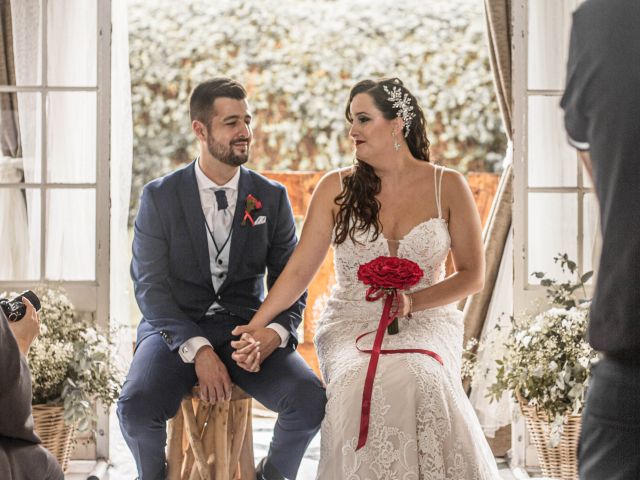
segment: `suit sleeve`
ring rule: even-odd
[[[282,188],[280,192],[279,208],[274,236],[268,253],[267,264],[267,286],[269,290],[276,281],[294,250],[297,242],[293,212],[287,194],[286,189]],[[306,302],[307,293],[305,292],[293,305],[276,316],[271,323],[277,323],[286,329],[290,334],[290,341],[294,347],[298,344],[297,329],[301,321]]]
[[[33,422],[31,411],[32,394],[30,373],[24,356],[20,353],[16,339],[10,329],[8,321],[3,312],[0,312],[0,437],[9,437],[35,443],[40,443],[33,430]]]
[[[159,332],[171,350],[174,351],[190,338],[205,335],[198,324],[182,311],[173,297],[170,286],[169,245],[166,233],[163,228],[163,223],[153,198],[153,192],[146,186],[141,198],[139,211],[134,226],[133,253],[131,268],[131,275],[133,280],[136,299],[144,318],[155,330]]]

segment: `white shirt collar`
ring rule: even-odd
[[[199,163],[200,159],[198,158],[195,163],[195,173],[198,187],[199,191],[206,190],[210,190],[214,188],[222,188],[234,190],[237,190],[240,176],[240,169],[239,167],[234,175],[227,183],[223,185],[219,185],[214,182],[208,177],[206,175],[201,168]]]

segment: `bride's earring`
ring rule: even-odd
[[[392,132],[393,142],[393,146],[395,151],[399,151],[401,146],[402,145],[398,142],[396,130],[394,129]]]

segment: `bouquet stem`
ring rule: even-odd
[[[398,318],[394,318],[394,320],[388,325],[387,329],[387,333],[390,335],[394,335],[399,333],[399,331]]]

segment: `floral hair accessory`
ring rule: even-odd
[[[253,227],[254,224],[254,220],[251,214],[254,211],[262,208],[262,202],[252,195],[250,194],[246,197],[245,206],[245,213],[241,225],[245,226],[248,220]]]
[[[402,93],[402,89],[395,85],[391,90],[385,85],[383,85],[383,90],[390,96],[386,99],[393,103],[392,107],[397,110],[397,117],[402,118],[404,125],[405,132],[404,133],[405,138],[408,137],[411,123],[416,114],[413,111],[414,107],[411,104],[411,99],[408,93]]]

